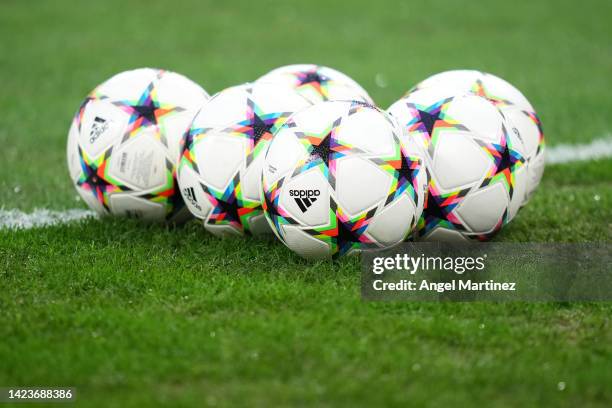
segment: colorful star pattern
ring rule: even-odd
[[[422,136],[423,143],[432,158],[434,154],[436,144],[441,130],[467,130],[467,128],[448,115],[447,110],[454,97],[450,97],[428,106],[406,102],[406,106],[411,114],[407,115],[411,119],[403,125],[410,133],[417,133]]]
[[[91,192],[96,199],[103,207],[106,211],[110,211],[109,202],[109,193],[131,191],[129,188],[118,181],[113,179],[107,172],[108,164],[112,151],[112,147],[107,150],[101,155],[95,159],[88,156],[86,152],[78,147],[81,169],[82,171],[79,178],[75,184],[85,190]]]
[[[516,170],[524,164],[525,160],[517,151],[512,148],[511,139],[508,135],[506,128],[502,125],[502,136],[499,144],[485,142],[479,139],[474,139],[493,160],[482,183],[479,188],[484,187],[498,181],[503,183],[509,192],[510,199],[513,197],[514,185],[515,182],[514,177]]]
[[[420,236],[424,236],[435,228],[441,227],[454,230],[466,231],[463,225],[453,212],[458,205],[466,195],[470,192],[470,188],[454,191],[447,193],[441,193],[434,178],[430,178],[424,209],[423,215],[419,221],[417,228]]]
[[[319,67],[314,67],[308,70],[295,72],[294,75],[296,79],[296,83],[295,85],[298,92],[305,90],[305,88],[310,88],[314,89],[316,93],[322,96],[324,100],[328,100],[329,96],[328,85],[332,80],[319,72]]]
[[[112,103],[130,115],[128,123],[128,129],[123,138],[122,143],[133,137],[143,128],[155,127],[157,131],[155,136],[167,147],[167,140],[164,132],[160,130],[162,123],[162,119],[166,116],[184,111],[183,108],[161,102],[157,95],[157,88],[156,83],[164,74],[164,70],[159,70],[156,79],[150,83],[138,99],[139,100],[128,100],[112,101]],[[99,99],[105,99],[104,96]]]

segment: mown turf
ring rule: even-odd
[[[373,304],[360,301],[357,258],[331,263],[307,263],[273,240],[216,240],[194,223],[178,230],[117,220],[91,220],[80,224],[26,231],[0,231],[0,385],[70,385],[78,387],[78,405],[136,407],[151,405],[193,406],[358,405],[607,406],[612,405],[612,333],[610,304]],[[255,78],[278,65],[310,61],[337,67],[362,83],[381,106],[387,106],[415,83],[435,71],[469,66],[498,74],[522,88],[542,116],[548,144],[581,143],[609,134],[612,51],[610,47],[612,5],[609,1],[501,2],[305,2],[100,2],[4,0],[0,5],[0,207],[28,211],[37,207],[60,209],[82,207],[68,179],[64,155],[66,132],[73,112],[90,89],[116,72],[141,66],[157,66],[185,73],[211,92]],[[612,160],[550,166],[535,197],[496,239],[506,241],[610,241],[612,237]]]

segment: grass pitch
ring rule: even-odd
[[[94,221],[26,231],[0,230],[0,386],[76,386],[78,406],[194,406],[347,405],[611,406],[612,402],[612,329],[610,304],[373,304],[360,301],[358,259],[351,258],[332,263],[307,263],[273,240],[213,238],[195,223],[179,229],[141,225],[125,220]],[[612,50],[610,46],[612,4],[606,1],[566,2],[365,2],[336,3],[324,1],[291,4],[287,2],[89,2],[5,0],[0,11],[0,206],[28,211],[37,208],[63,209],[83,207],[70,183],[65,162],[66,135],[71,118],[81,99],[97,84],[118,71],[143,66],[163,67],[188,75],[212,93],[230,85],[254,79],[278,65],[311,61],[340,69],[359,81],[384,108],[414,84],[434,72],[455,68],[476,68],[501,75],[524,91],[542,117],[548,145],[585,142],[610,134]],[[548,166],[541,186],[530,204],[495,239],[503,241],[610,241],[612,237],[612,159]]]

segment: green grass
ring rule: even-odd
[[[78,387],[78,406],[131,407],[167,404],[175,406],[361,405],[606,406],[612,405],[612,307],[609,303],[589,304],[374,304],[360,301],[358,259],[351,258],[332,263],[307,263],[270,239],[216,240],[195,223],[175,229],[116,220],[94,221],[27,231],[0,231],[0,386],[69,385]],[[531,100],[542,117],[548,144],[582,143],[610,134],[612,49],[610,45],[612,4],[608,1],[563,2],[460,2],[434,0],[427,2],[226,2],[100,2],[3,0],[0,9],[0,207],[21,209],[82,207],[66,173],[65,146],[68,124],[81,99],[98,83],[120,70],[144,66],[162,67],[186,74],[212,93],[233,84],[254,79],[275,66],[298,62],[315,62],[341,69],[365,86],[380,105],[386,107],[420,79],[443,69],[470,67],[493,72],[516,84]],[[612,159],[548,167],[536,196],[495,239],[505,241],[612,241]],[[375,75],[384,77],[387,87],[376,86]]]

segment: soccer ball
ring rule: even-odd
[[[258,79],[256,82],[260,83],[264,82],[281,84],[295,88],[299,93],[313,103],[315,103],[326,100],[355,100],[365,102],[369,104],[374,105],[373,101],[366,91],[355,81],[346,75],[336,70],[327,67],[310,64],[297,64],[280,67],[271,71]]]
[[[545,165],[545,148],[544,137],[540,120],[531,104],[519,90],[504,80],[494,75],[474,70],[451,70],[434,75],[421,82],[411,91],[433,87],[454,89],[458,92],[471,92],[488,99],[495,104],[518,131],[518,136],[522,142],[521,155],[526,159],[528,179],[525,197],[523,204],[527,202],[538,186],[542,177]]]
[[[460,241],[468,239],[486,240],[492,237],[501,227],[512,219],[520,207],[526,186],[525,160],[521,154],[521,143],[514,130],[495,105],[486,99],[474,94],[456,94],[442,88],[431,88],[413,92],[393,104],[388,111],[405,128],[401,139],[407,144],[417,144],[423,151],[430,178],[426,205],[416,233],[419,239],[442,241]]]
[[[198,218],[203,220],[205,228],[212,233],[221,236],[248,233],[256,234],[270,232],[262,212],[260,198],[261,167],[265,151],[274,133],[287,119],[294,112],[310,106],[309,102],[290,87],[272,84],[246,84],[226,89],[213,96],[197,115],[188,134],[184,140],[183,152],[178,171],[178,179],[182,194],[191,212]]]
[[[270,145],[264,161],[262,176],[262,197],[266,218],[278,238],[294,251],[305,258],[317,259],[334,257],[358,251],[390,247],[404,240],[411,233],[422,212],[427,181],[421,158],[404,150],[399,139],[401,128],[397,122],[378,108],[357,101],[326,101],[317,104],[292,116],[278,132]]]
[[[143,68],[117,74],[93,90],[80,106],[72,122],[68,137],[67,154],[70,176],[79,194],[89,207],[102,215],[125,216],[150,221],[184,221],[189,215],[175,186],[175,171],[179,153],[180,140],[203,103],[208,99],[208,94],[197,84],[177,73],[157,69]]]

